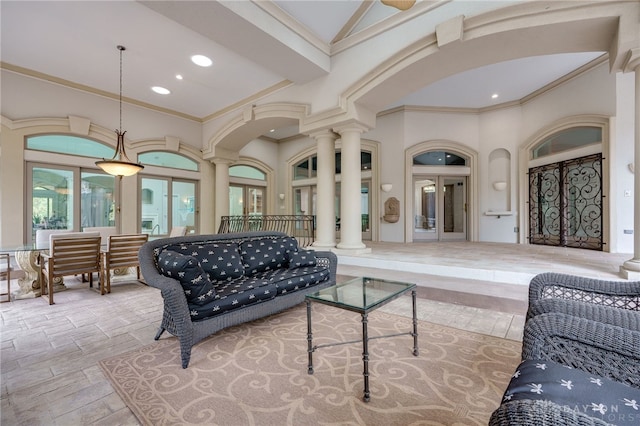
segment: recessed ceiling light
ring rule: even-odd
[[[191,58],[192,62],[193,62],[197,65],[204,67],[207,67],[212,65],[212,60],[209,58],[203,55],[193,55]]]
[[[491,96],[492,99],[496,99],[500,96],[496,93],[495,93]]]
[[[275,129],[271,129],[270,131],[271,133],[275,132]]]
[[[159,94],[166,95],[171,93],[170,90],[167,89],[163,87],[157,86],[153,86],[152,89],[154,92]]]
[[[183,76],[181,74],[177,74],[176,77],[176,79],[181,80],[183,80]]]

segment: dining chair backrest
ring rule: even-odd
[[[53,234],[69,233],[71,231],[64,229],[37,229],[36,232],[36,248],[41,248],[48,249],[50,246],[50,241],[49,236]]]
[[[40,253],[40,272],[42,297],[48,297],[50,306],[53,302],[53,290],[54,278],[82,274],[88,274],[91,287],[93,283],[93,272],[101,272],[101,238],[99,233],[71,232],[73,233],[54,233],[49,236],[50,245],[48,254]],[[102,279],[100,279],[102,288]]]
[[[109,236],[118,234],[115,226],[111,227],[87,227],[83,228],[83,232],[99,232],[102,240],[103,245],[107,244],[107,239],[108,241]]]
[[[52,257],[56,255],[57,246],[60,244],[54,243],[58,240],[65,239],[83,239],[88,238],[101,237],[99,232],[66,232],[62,233],[54,233],[49,235],[49,252]],[[100,247],[97,247],[99,252]],[[100,246],[100,241],[98,245]]]
[[[59,277],[91,272],[99,272],[100,268],[100,233],[95,233],[72,232],[74,233],[56,233],[50,235],[50,246],[48,258],[55,260],[48,267],[53,277]]]
[[[109,270],[116,268],[138,266],[138,252],[141,246],[148,241],[148,234],[131,234],[127,235],[114,235],[110,236],[107,243],[105,269]]]
[[[124,268],[135,267],[136,271],[137,279],[140,280],[140,273],[138,252],[141,246],[148,241],[149,234],[131,234],[127,235],[113,235],[108,238],[107,247],[103,254],[103,268],[101,286],[101,294],[111,293],[111,269]]]

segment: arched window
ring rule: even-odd
[[[182,155],[174,153],[161,151],[151,151],[143,153],[138,156],[138,161],[145,165],[151,165],[172,168],[193,171],[198,171],[199,167],[198,163]]]
[[[557,132],[542,141],[531,149],[533,159],[555,154],[581,147],[602,142],[602,127],[581,126],[571,128]]]
[[[442,151],[429,151],[417,155],[413,157],[413,165],[417,165],[440,166],[444,165],[449,166],[466,166],[466,159],[450,152]]]
[[[26,148],[32,150],[74,155],[95,158],[111,158],[114,154],[114,148],[91,139],[69,135],[57,134],[31,136],[26,139]]]

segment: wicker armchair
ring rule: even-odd
[[[636,388],[640,388],[640,332],[637,327],[638,318],[632,318],[640,314],[633,312],[625,312],[630,317],[625,320],[629,323],[635,322],[635,330],[563,313],[554,312],[537,315],[528,320],[525,326],[523,340],[522,359],[532,359],[549,360],[599,376],[623,383]]]
[[[640,311],[640,281],[608,281],[557,273],[544,273],[536,276],[531,280],[529,288],[529,308],[539,300],[544,299],[551,299],[574,300],[594,304],[636,311]],[[527,320],[531,318],[532,312],[527,312]]]

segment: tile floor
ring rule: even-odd
[[[118,277],[109,295],[102,296],[74,278],[66,278],[69,290],[55,294],[56,305],[49,306],[44,299],[29,299],[0,304],[0,360],[1,412],[0,425],[138,425],[137,420],[105,379],[97,363],[101,359],[152,343],[162,312],[162,302],[159,292],[126,277]],[[418,286],[418,310],[420,319],[476,332],[517,340],[521,338],[527,295],[526,278],[543,271],[565,272],[618,280],[617,271],[621,263],[631,256],[567,249],[474,243],[394,244],[372,243],[372,254],[339,258],[338,278],[363,275],[415,282]],[[410,315],[410,297],[403,297],[380,309],[399,314]]]

